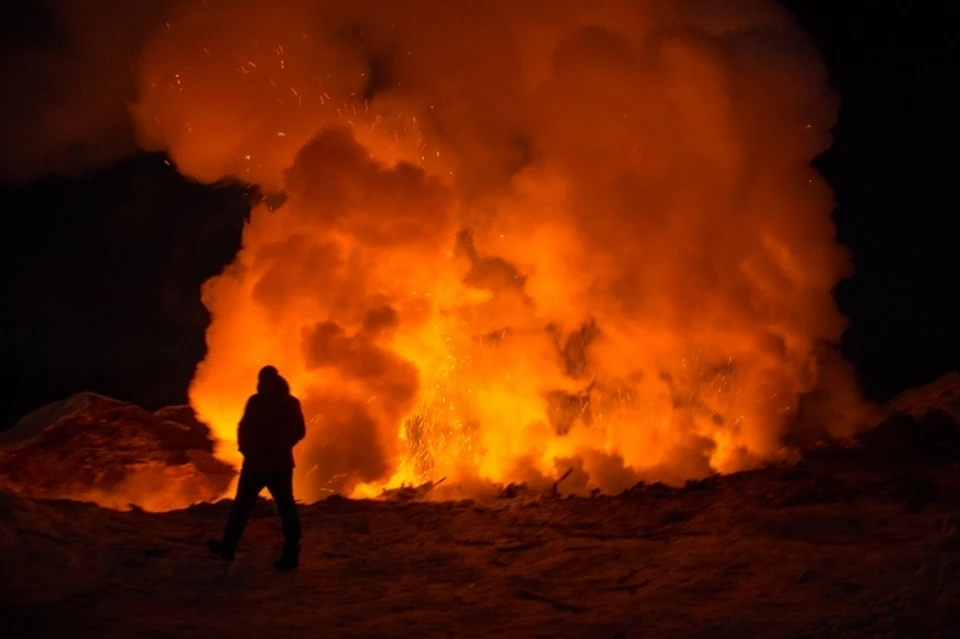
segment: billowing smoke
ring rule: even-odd
[[[309,437],[299,453],[298,487],[307,499],[332,491],[367,494],[381,487],[448,476],[447,486],[550,479],[573,467],[572,485],[613,491],[643,478],[676,481],[787,458],[789,436],[850,431],[858,426],[861,407],[850,371],[833,351],[845,325],[830,291],[851,269],[834,237],[831,190],[809,165],[829,144],[838,105],[817,52],[788,15],[772,2],[739,0],[401,2],[279,2],[210,0],[178,4],[149,39],[138,64],[139,100],[131,107],[143,147],[167,151],[181,172],[202,180],[240,177],[286,197],[281,206],[255,208],[235,262],[203,291],[213,318],[208,334],[209,352],[191,387],[192,403],[224,440],[222,455],[231,459],[236,422],[259,367],[271,362],[287,375],[307,410]]]

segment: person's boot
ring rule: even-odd
[[[234,550],[219,540],[209,540],[207,543],[207,547],[210,552],[215,555],[226,561],[232,561],[234,558]]]
[[[289,572],[295,570],[299,564],[299,556],[300,550],[299,545],[291,545],[285,544],[282,556],[276,561],[274,565],[277,570],[281,572]]]

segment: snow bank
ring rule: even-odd
[[[133,505],[152,511],[182,508],[201,501],[212,501],[222,496],[235,476],[235,469],[213,457],[213,442],[207,427],[198,421],[188,407],[172,407],[155,413],[92,393],[84,393],[49,405],[27,416],[5,435],[0,452],[0,485],[27,496],[46,499],[69,499],[94,502],[103,506],[122,509]]]

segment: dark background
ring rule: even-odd
[[[239,185],[200,186],[183,180],[159,155],[141,154],[81,178],[49,177],[21,185],[0,185],[4,224],[0,248],[5,302],[0,313],[0,352],[3,358],[0,431],[37,406],[88,389],[153,407],[182,402],[196,363],[203,357],[206,314],[199,300],[199,285],[234,257],[252,197]],[[852,322],[843,344],[870,399],[883,400],[906,388],[923,384],[960,365],[959,307],[960,241],[953,228],[957,201],[952,181],[956,163],[956,28],[960,11],[953,2],[905,2],[884,4],[862,0],[790,0],[785,3],[817,41],[844,102],[833,148],[817,164],[835,189],[838,205],[835,215],[839,239],[852,250],[857,274],[835,291],[842,309]],[[4,15],[0,46],[44,32],[44,17],[17,4],[20,9]]]

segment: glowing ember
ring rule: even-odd
[[[828,146],[836,105],[817,55],[789,17],[767,2],[327,3],[269,4],[227,1],[186,5],[157,35],[142,57],[140,102],[134,107],[145,145],[167,149],[180,171],[208,181],[235,176],[287,193],[283,207],[254,209],[237,260],[202,293],[214,319],[208,333],[209,352],[191,388],[192,404],[222,438],[221,457],[236,463],[235,428],[259,367],[271,362],[287,376],[309,419],[307,442],[298,450],[300,495],[313,500],[331,491],[367,495],[388,487],[448,477],[442,488],[470,492],[492,482],[547,483],[571,467],[574,488],[620,490],[642,478],[674,481],[740,469],[788,455],[781,438],[796,426],[800,401],[826,378],[843,394],[817,409],[827,428],[849,429],[857,399],[848,371],[824,355],[844,329],[830,292],[850,267],[833,236],[831,191],[809,165]]]

